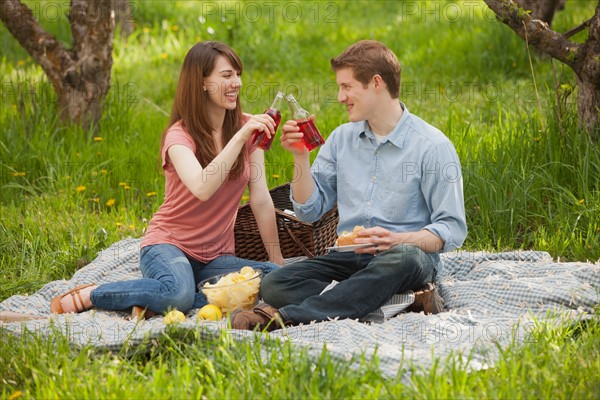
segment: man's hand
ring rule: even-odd
[[[298,123],[294,120],[288,120],[282,127],[282,134],[280,138],[281,144],[284,149],[290,152],[295,155],[307,155],[308,151],[303,142],[303,134],[298,127]],[[314,116],[311,116],[311,119],[314,120]]]
[[[355,240],[355,244],[371,244],[371,246],[359,248],[354,251],[357,253],[377,254],[390,248],[397,243],[395,237],[397,234],[381,227],[375,227],[373,228],[369,228],[358,232],[358,236]]]
[[[398,244],[407,244],[415,246],[426,252],[438,252],[443,248],[444,244],[442,239],[428,230],[422,230],[414,232],[393,232],[381,227],[374,227],[358,232],[358,237],[355,241],[356,244],[370,244],[371,246],[360,248],[355,250],[356,253],[366,253],[376,255]]]

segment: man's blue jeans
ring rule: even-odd
[[[322,321],[337,317],[342,318],[361,318],[380,307],[395,294],[410,290],[414,290],[435,279],[435,263],[433,257],[414,246],[402,244],[394,247],[376,256],[368,254],[358,254],[351,252],[334,252],[311,259],[297,262],[275,271],[264,277],[261,283],[261,296],[265,302],[277,308],[283,319],[295,323],[309,323],[313,321]],[[330,284],[333,279],[339,282],[336,286],[320,295],[324,288]]]
[[[196,286],[201,281],[216,275],[238,271],[244,266],[250,266],[261,270],[266,274],[280,267],[276,264],[242,259],[231,255],[225,255],[205,264],[189,257],[177,247],[169,244],[157,244],[142,248],[140,255],[140,267],[144,278],[141,279],[103,284],[91,292],[91,301],[95,307],[112,310],[127,310],[134,306],[142,306],[159,313],[164,313],[171,308],[186,312],[193,308],[198,308],[207,304],[206,297],[200,292],[196,293]]]

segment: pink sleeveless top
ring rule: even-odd
[[[162,164],[165,174],[165,196],[164,201],[150,222],[141,244],[142,248],[149,245],[158,244],[171,244],[181,249],[184,253],[201,262],[208,262],[224,254],[235,254],[234,226],[240,201],[249,180],[249,154],[256,149],[248,140],[247,155],[243,173],[238,178],[231,180],[227,179],[209,200],[203,202],[194,196],[186,187],[180,179],[173,165],[167,161],[167,151],[170,146],[177,144],[186,146],[196,153],[196,145],[191,137],[178,122],[168,130],[161,152]],[[227,171],[214,171],[222,174],[224,181],[227,177]]]

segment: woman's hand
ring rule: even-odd
[[[285,260],[281,254],[280,252],[279,254],[272,257],[271,256],[270,262],[274,263],[281,266],[284,266]]]
[[[249,139],[253,132],[257,130],[261,132],[265,132],[270,139],[275,133],[275,122],[272,117],[266,114],[259,114],[257,115],[253,115],[239,131],[242,135],[245,142]]]

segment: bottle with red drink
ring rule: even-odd
[[[279,91],[276,96],[271,106],[263,113],[272,117],[275,123],[275,127],[273,135],[270,138],[267,133],[262,131],[255,130],[253,133],[252,143],[258,147],[264,150],[269,150],[272,144],[276,132],[281,120],[281,112],[280,112],[282,101],[284,96],[283,92]]]
[[[310,118],[310,114],[307,110],[302,109],[293,95],[288,95],[286,99],[292,113],[292,118],[297,121],[299,129],[303,134],[303,141],[306,148],[311,151],[325,143],[324,139],[313,122]]]

